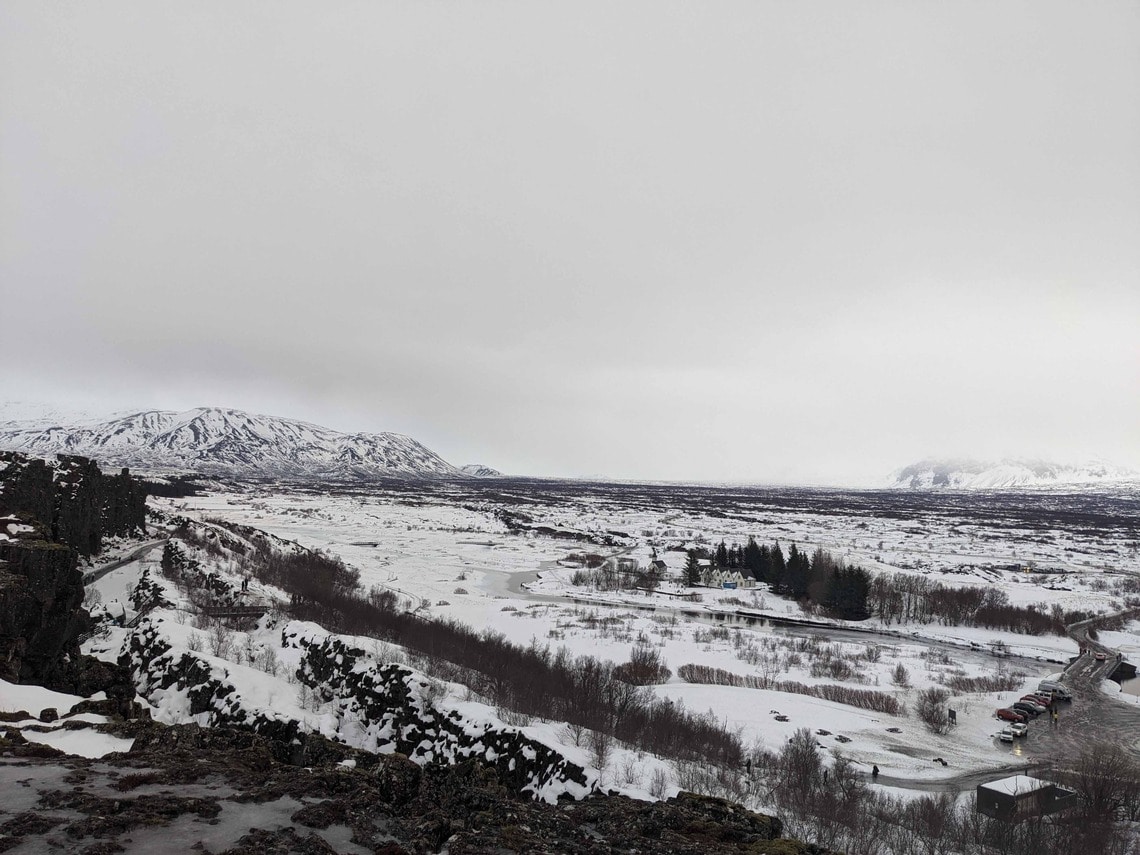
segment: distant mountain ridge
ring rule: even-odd
[[[397,433],[343,433],[302,421],[247,413],[239,410],[205,407],[181,412],[149,410],[113,416],[102,421],[83,417],[61,425],[43,417],[8,421],[0,409],[0,448],[40,456],[68,453],[91,457],[109,465],[148,469],[187,470],[206,473],[275,478],[464,477],[463,472],[414,439]]]
[[[465,474],[474,477],[482,478],[501,477],[503,473],[490,467],[479,464],[467,464],[460,467],[460,470]]]
[[[889,487],[899,489],[991,489],[1017,487],[1036,487],[1072,484],[1089,484],[1140,481],[1140,473],[1102,460],[1096,460],[1080,464],[1065,464],[1033,459],[1009,458],[997,461],[925,459],[896,471],[890,476]]]

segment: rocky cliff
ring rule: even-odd
[[[65,544],[86,558],[100,552],[104,537],[127,535],[145,530],[145,488],[124,469],[119,475],[105,475],[93,460],[73,455],[58,455],[54,462],[28,457],[20,453],[0,451],[0,507],[29,516],[41,525],[51,541]]]
[[[67,691],[96,690],[93,685],[112,689],[124,679],[118,669],[80,657],[77,637],[88,626],[88,614],[81,608],[84,594],[83,577],[77,566],[77,557],[97,554],[105,536],[127,534],[144,529],[145,493],[126,471],[116,476],[104,476],[95,463],[85,458],[61,456],[54,464],[12,453],[0,453],[0,678],[14,682],[35,683]]]

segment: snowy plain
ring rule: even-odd
[[[887,775],[914,780],[949,778],[966,770],[1015,766],[1033,760],[1032,740],[1005,747],[998,740],[993,708],[1010,703],[1077,653],[1076,644],[1063,636],[1029,636],[986,629],[922,624],[881,625],[873,620],[852,624],[805,615],[798,605],[764,590],[699,589],[700,603],[680,602],[667,592],[600,592],[574,585],[569,553],[587,551],[632,557],[644,564],[656,553],[677,573],[686,546],[744,542],[748,536],[826,549],[871,571],[931,576],[944,583],[1002,588],[1013,603],[1113,611],[1124,602],[1117,582],[1140,569],[1136,543],[1110,525],[1096,538],[1079,537],[1055,495],[1040,500],[1046,510],[1040,522],[1009,512],[1005,499],[995,499],[990,516],[968,512],[957,518],[944,507],[905,519],[873,509],[842,514],[799,499],[746,514],[746,502],[730,509],[591,491],[531,495],[522,489],[443,488],[324,491],[256,488],[175,500],[153,500],[163,511],[244,524],[340,557],[361,574],[361,583],[397,591],[412,610],[498,631],[515,643],[547,645],[623,663],[637,644],[655,645],[674,676],[651,691],[722,720],[740,733],[746,745],[776,749],[800,726],[814,729],[828,754],[843,753],[865,771],[875,764]],[[704,665],[747,677],[778,667],[780,679],[811,685],[836,681],[811,674],[810,656],[797,655],[797,644],[860,664],[854,686],[892,694],[909,707],[918,691],[953,678],[1021,674],[1022,689],[1001,693],[953,693],[959,725],[944,736],[932,735],[912,715],[892,716],[785,691],[685,683],[676,673],[682,664]],[[817,621],[825,627],[776,626],[767,618]],[[909,674],[908,686],[894,685],[892,673],[901,664]],[[121,595],[122,585],[108,578],[108,600]],[[566,735],[553,728],[545,737],[566,744]],[[509,524],[512,514],[528,521],[522,530]],[[1128,630],[1115,642],[1140,644]],[[1010,656],[993,656],[995,642],[1005,646]],[[617,782],[617,762],[602,777]]]

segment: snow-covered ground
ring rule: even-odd
[[[752,518],[676,506],[612,501],[595,493],[554,501],[500,495],[486,502],[468,492],[437,488],[420,494],[403,490],[333,494],[260,490],[154,502],[166,511],[245,524],[338,555],[361,574],[361,584],[394,589],[423,613],[498,631],[519,644],[544,644],[621,663],[636,645],[654,646],[674,676],[652,691],[737,726],[746,743],[778,749],[798,726],[830,732],[818,738],[827,750],[841,751],[865,767],[877,764],[885,775],[916,778],[946,776],[1018,759],[993,738],[1000,727],[992,714],[1078,652],[1070,639],[934,624],[847,623],[811,618],[828,625],[820,630],[774,625],[761,617],[807,619],[798,605],[764,590],[700,589],[700,602],[682,602],[667,593],[598,592],[571,584],[575,569],[564,562],[571,552],[619,553],[646,563],[655,549],[674,573],[680,570],[685,545],[777,540],[810,550],[820,546],[870,570],[931,576],[943,583],[1001,587],[1013,603],[1109,612],[1121,606],[1120,573],[1140,571],[1134,547],[1108,536],[1078,541],[1069,530],[1021,532],[1005,521],[989,527],[977,518],[910,521],[883,516],[823,514],[797,507]],[[893,716],[789,692],[686,683],[676,673],[685,664],[709,666],[747,678],[769,678],[812,686],[839,683],[892,696],[910,708],[918,691],[959,678],[996,677],[1014,670],[1022,674],[1021,689],[1003,694],[951,692],[959,724],[946,736],[931,735],[912,714]],[[535,531],[512,532],[500,512],[505,508],[526,515]],[[896,685],[893,676],[900,664],[908,674],[907,686]],[[991,654],[996,642],[1006,646],[1012,658],[997,658]],[[820,664],[838,660],[839,678]],[[1131,632],[1115,646],[1140,642]],[[106,592],[111,599],[123,596],[121,587]]]
[[[89,758],[98,758],[114,752],[126,752],[134,741],[99,731],[96,726],[109,722],[105,716],[91,713],[71,713],[72,708],[86,699],[77,696],[52,691],[39,686],[14,684],[0,679],[0,713],[29,712],[29,717],[2,723],[3,728],[19,731],[27,741],[45,744],[62,752]],[[54,709],[59,717],[51,721],[41,721],[38,717],[47,709]]]
[[[208,628],[200,627],[182,591],[158,573],[158,552],[112,571],[88,586],[102,603],[96,614],[105,617],[101,630],[84,645],[84,652],[109,661],[118,661],[125,651],[133,651],[135,671],[155,677],[141,688],[139,699],[154,720],[167,724],[194,722],[206,726],[237,721],[256,727],[257,720],[280,724],[296,723],[299,732],[318,734],[358,748],[386,754],[396,750],[396,739],[408,737],[405,723],[397,731],[385,717],[368,718],[365,704],[328,681],[313,687],[298,678],[313,650],[327,644],[346,646],[361,654],[347,673],[382,674],[391,662],[403,666],[411,657],[399,646],[367,638],[331,635],[317,625],[287,620],[272,612],[248,630],[230,630],[217,623]],[[406,667],[406,680],[416,704],[422,705],[424,739],[409,755],[419,763],[481,754],[496,760],[496,735],[518,734],[585,770],[580,783],[555,771],[533,782],[534,795],[553,803],[566,793],[579,798],[598,785],[640,798],[649,798],[648,787],[655,772],[667,773],[667,763],[618,746],[603,769],[594,769],[588,748],[575,744],[563,723],[522,717],[513,723],[504,722],[505,713],[483,702],[461,685],[435,680]],[[161,591],[167,603],[148,612],[138,629],[125,625],[139,614],[132,605],[134,588],[142,578]],[[237,586],[243,580],[233,567],[196,552],[211,572]],[[430,718],[429,707],[451,722],[457,722],[468,742],[445,739],[437,718]],[[220,688],[204,710],[195,710],[191,696],[202,692],[205,681],[214,681]],[[253,582],[250,595],[263,601],[284,601],[282,592]],[[80,699],[43,691],[26,699],[27,704],[54,699],[68,708]],[[185,671],[185,656],[202,666],[193,684],[169,678]],[[64,737],[26,736],[70,751]],[[105,751],[126,749],[120,744],[107,739]],[[75,754],[95,750],[77,741]],[[333,656],[337,668],[343,665],[345,653]],[[673,785],[658,793],[663,796],[678,791]],[[534,750],[523,745],[523,757]]]

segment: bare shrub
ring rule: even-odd
[[[657,649],[644,644],[638,644],[633,647],[630,661],[614,668],[614,678],[630,684],[640,686],[654,685],[667,682],[673,673],[664,665]]]
[[[628,755],[621,764],[620,769],[620,782],[628,786],[640,787],[642,783],[642,775],[638,758],[633,755]]]
[[[601,730],[591,730],[587,741],[593,763],[599,771],[605,771],[612,753],[613,743],[613,736]]]
[[[212,626],[208,637],[210,645],[210,652],[215,656],[222,658],[229,658],[232,652],[233,644],[234,632],[219,621]]]
[[[671,786],[671,777],[665,769],[658,767],[651,773],[648,789],[650,795],[657,799],[665,799],[668,792]]]
[[[187,644],[188,649],[193,652],[200,652],[204,649],[202,637],[199,633],[192,631],[191,632],[188,637]]]
[[[851,664],[845,660],[828,656],[822,659],[813,661],[810,666],[810,674],[814,677],[822,677],[839,680],[850,681],[857,679],[857,675]]]
[[[748,783],[742,774],[739,766],[717,766],[691,761],[677,761],[674,765],[676,782],[682,791],[701,793],[740,802],[744,801],[748,794]]]
[[[583,737],[587,730],[580,724],[569,722],[564,727],[563,731],[569,740],[576,746],[581,746]]]
[[[779,764],[787,780],[798,782],[799,786],[807,790],[822,779],[823,768],[815,737],[809,728],[798,728],[782,750],[779,759]]]
[[[971,677],[963,675],[954,675],[942,681],[949,689],[957,693],[1000,692],[1016,690],[1021,686],[1026,675],[1018,670],[1007,674],[1001,674]]]
[[[777,681],[751,675],[739,675],[725,670],[700,665],[686,664],[678,667],[678,676],[690,683],[722,685],[772,690],[812,696],[839,703],[893,715],[905,715],[905,707],[896,697],[883,692],[833,684],[809,685],[794,681]]]
[[[910,684],[910,672],[900,661],[892,672],[892,683],[901,688],[907,688]]]
[[[258,660],[258,667],[266,673],[272,676],[276,676],[279,668],[279,661],[275,649],[271,647],[266,647],[262,652]]]
[[[1081,800],[1085,819],[1094,822],[1135,821],[1140,814],[1140,764],[1121,746],[1105,743],[1096,743],[1083,750],[1063,780],[1076,790]]]

